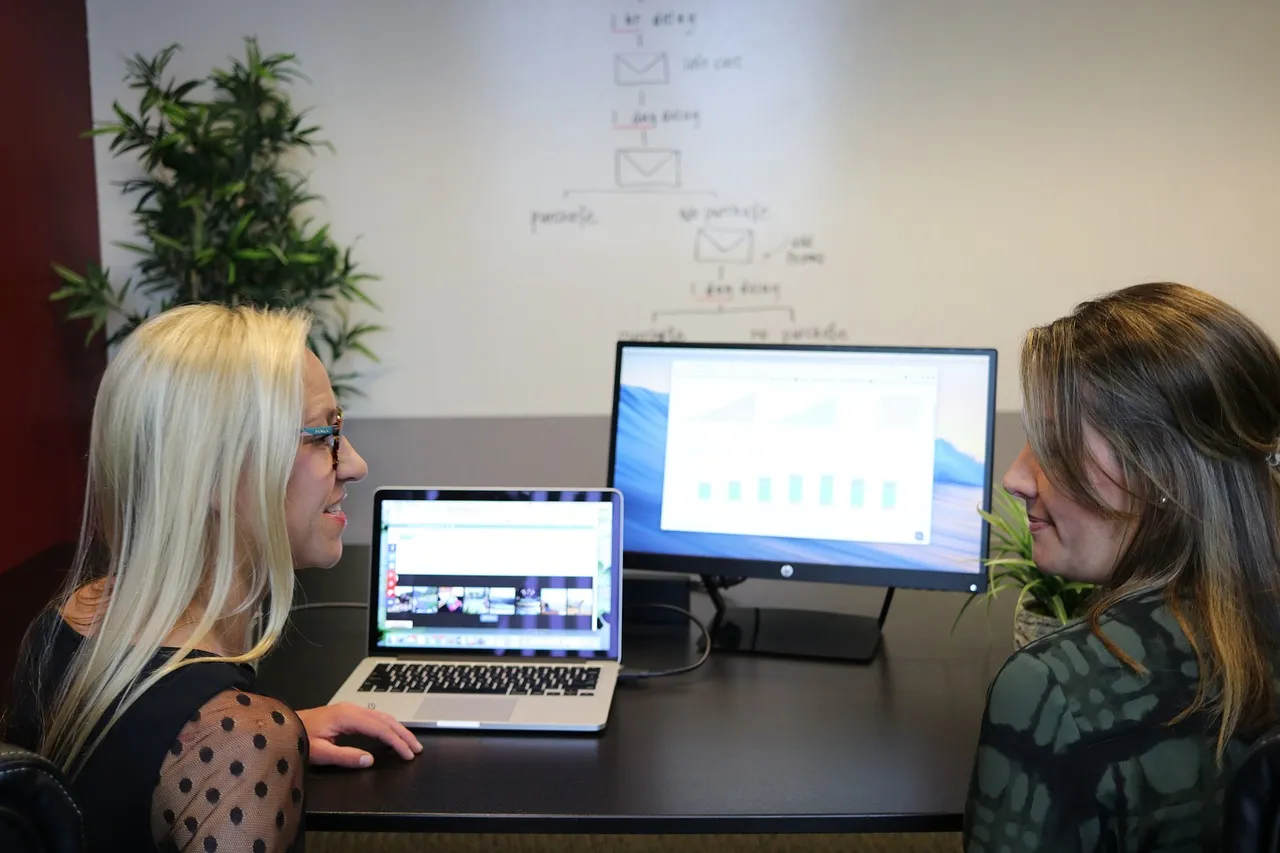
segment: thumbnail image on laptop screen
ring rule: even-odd
[[[603,657],[617,652],[617,632],[613,630],[616,564],[620,555],[620,508],[607,492],[518,493],[530,499],[454,499],[424,490],[414,497],[377,499],[379,596],[377,602],[375,645],[381,649]],[[471,492],[482,497],[493,493]]]

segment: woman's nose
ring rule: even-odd
[[[367,463],[355,448],[352,442],[344,435],[339,450],[338,478],[343,481],[352,482],[362,480],[368,473]]]
[[[1036,460],[1027,442],[1002,478],[1001,483],[1005,490],[1016,497],[1026,500],[1034,500],[1036,496]]]

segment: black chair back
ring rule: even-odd
[[[85,849],[83,817],[64,776],[56,766],[40,756],[11,745],[0,743],[0,851],[19,853],[82,853]]]
[[[1223,835],[1223,853],[1280,853],[1280,726],[1268,731],[1254,743],[1231,774],[1224,794]]]

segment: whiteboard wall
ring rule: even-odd
[[[265,50],[296,52],[310,81],[295,90],[336,148],[306,164],[325,203],[318,214],[380,280],[369,288],[385,310],[366,317],[391,327],[371,342],[385,363],[367,374],[358,416],[388,418],[600,414],[609,412],[614,344],[620,337],[999,347],[999,407],[1017,409],[1016,356],[1020,333],[1098,292],[1143,280],[1175,278],[1223,295],[1280,332],[1280,3],[1185,0],[1038,2],[1010,0],[697,0],[672,4],[643,0],[384,0],[368,5],[337,0],[88,0],[94,116],[107,117],[114,98],[136,104],[122,82],[125,56],[183,43],[175,70],[197,74],[241,51],[241,37],[256,33]],[[130,237],[129,205],[115,186],[134,166],[110,158],[103,139],[97,146],[104,261],[122,271],[130,257],[109,244]]]

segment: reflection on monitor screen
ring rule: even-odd
[[[986,585],[980,561],[986,555],[986,526],[976,509],[989,506],[994,407],[995,351],[949,350],[626,344],[619,344],[610,482],[626,496],[625,541],[628,566],[714,574],[778,577],[794,570],[806,579],[945,589],[976,589]]]

